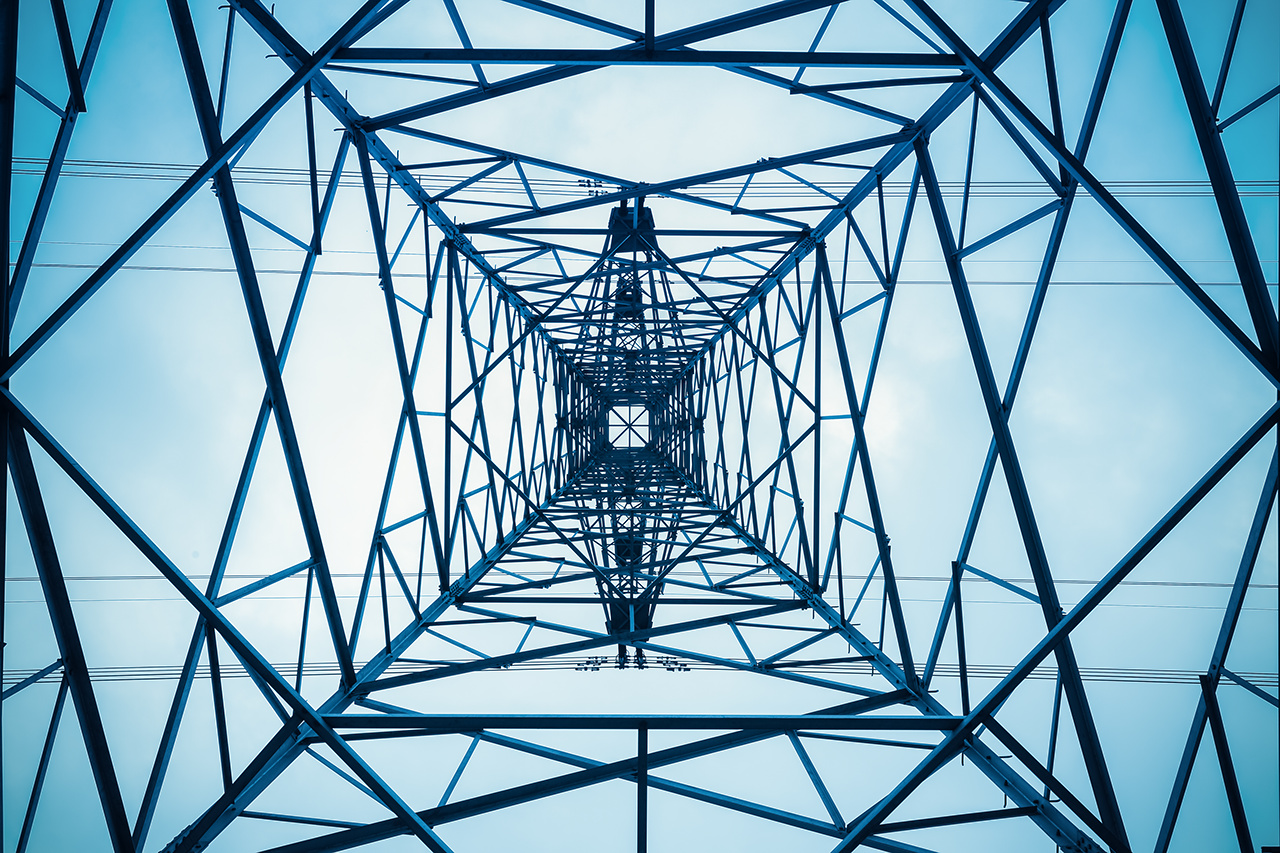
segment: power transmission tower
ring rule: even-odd
[[[341,4],[11,2],[0,13],[0,124],[6,281],[0,418],[6,447],[2,850],[800,850],[833,851],[1273,849],[1280,842],[1277,725],[1277,192],[1280,12],[1264,2],[933,4],[919,0],[791,0],[708,4],[397,0]]]

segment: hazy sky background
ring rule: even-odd
[[[1078,196],[1010,423],[1060,596],[1069,610],[1276,399],[1276,392],[1091,198]],[[216,197],[204,187],[11,380],[14,394],[198,587],[204,587],[264,387]],[[416,128],[649,184],[890,132],[892,125],[718,69],[608,68],[413,123]],[[917,659],[927,653],[991,434],[923,189],[916,204],[867,418],[868,443]],[[344,617],[352,620],[401,403],[365,202],[351,151],[284,377]],[[205,158],[167,12],[160,0],[116,0],[13,334],[23,341]],[[1136,0],[1087,165],[1244,329],[1250,324],[1153,1]],[[1204,671],[1275,441],[1263,441],[1072,637],[1082,667],[1133,671]],[[194,619],[188,607],[38,449],[35,461],[91,667],[180,666]],[[433,711],[800,712],[828,703],[830,695],[739,673],[512,670],[404,693]],[[1087,684],[1135,851],[1151,848],[1198,693],[1194,678],[1176,683],[1094,680]],[[456,850],[489,849],[518,823],[527,849],[629,847],[634,785],[619,783],[440,830]],[[964,260],[998,385],[1006,383],[1052,216]],[[302,100],[291,98],[236,164],[239,202],[305,242],[311,231]],[[230,560],[224,592],[308,557],[275,428],[270,429]],[[1280,102],[1274,98],[1222,134],[1274,301],[1276,297]],[[1053,197],[985,109],[980,115],[966,232],[970,244]],[[173,689],[171,679],[99,681],[97,686],[128,810],[137,809]],[[654,849],[830,849],[832,841],[654,793]],[[1277,840],[1276,711],[1233,685],[1219,691],[1256,843]],[[220,793],[208,680],[198,679],[148,849],[160,847]],[[8,496],[5,683],[58,657],[15,499]],[[825,815],[785,742],[705,760],[681,780],[819,816]],[[86,802],[93,785],[68,708],[31,849],[94,849],[106,840]],[[970,665],[1010,667],[1045,632],[1033,603],[976,579],[964,587]],[[1102,0],[1071,0],[1051,19],[1068,144],[1074,143],[1112,11]],[[4,851],[13,849],[57,683],[50,680],[4,703]],[[469,741],[457,736],[371,745],[361,753],[418,808],[434,806]],[[458,3],[476,46],[613,47],[618,41],[498,1]],[[1219,115],[1231,115],[1280,80],[1280,9],[1250,2]],[[1276,673],[1276,520],[1272,518],[1227,667],[1250,673]],[[305,573],[226,610],[271,662],[286,666],[296,655]],[[387,813],[315,763],[298,764],[273,786],[260,807],[380,821]],[[832,746],[813,755],[855,817],[920,757]],[[18,93],[12,256],[17,255],[58,119],[32,97]],[[223,132],[236,128],[289,75],[286,66],[238,20]],[[1008,495],[997,473],[969,563],[1033,589]],[[1207,739],[1171,850],[1211,850],[1231,826]],[[246,222],[274,335],[279,336],[305,252],[263,226]],[[840,8],[821,47],[827,50],[918,50],[922,45],[873,2]],[[22,5],[18,76],[58,104],[67,96],[47,7]],[[1000,796],[970,768],[949,767],[899,815],[1000,807]],[[333,72],[329,76],[367,116],[438,97],[454,88]],[[417,0],[362,44],[458,46],[443,5]],[[249,761],[278,724],[248,678],[229,681],[235,767]],[[931,150],[957,226],[971,108],[967,100],[931,137]],[[525,779],[555,766],[480,745],[454,800]],[[1215,81],[1233,3],[1183,3],[1201,68]],[[277,2],[274,15],[309,49],[320,45],[356,4]],[[948,850],[1045,843],[1029,822],[908,836]],[[1023,3],[936,3],[970,45],[985,47]],[[805,50],[823,17],[820,11],[699,47]],[[1030,744],[1047,738],[1052,681],[1028,681],[1000,717]],[[1002,75],[1044,120],[1049,115],[1038,36],[1007,61]],[[852,438],[847,421],[824,421],[823,503],[835,506]],[[421,218],[395,264],[397,292],[418,308],[427,303]],[[299,837],[297,827],[240,820],[212,849],[253,849]],[[443,331],[429,325],[418,408],[437,411],[443,398]],[[805,388],[820,382],[832,413],[848,413],[829,331],[819,366],[806,351]],[[211,80],[219,75],[226,11],[204,2],[192,8]],[[730,223],[730,217],[673,198],[649,199],[659,228]],[[860,388],[884,301],[844,324]],[[740,3],[657,4],[660,33],[732,12]],[[942,92],[939,86],[852,93],[876,105],[915,116]],[[475,154],[384,130],[380,138],[408,164]],[[845,526],[846,588],[856,590],[875,560],[874,539]],[[513,397],[500,370],[484,400],[495,444],[505,448]],[[777,455],[778,416],[753,415],[752,459],[761,468]],[[889,241],[896,240],[913,160],[886,177]],[[527,176],[553,202],[585,196],[571,176],[530,166]],[[855,242],[845,277],[849,305],[880,290]],[[316,103],[318,168],[327,175],[340,142],[337,121]],[[414,216],[408,198],[393,189],[388,207],[392,249]],[[559,741],[607,760],[634,747],[603,736]],[[316,605],[307,642],[310,662],[333,661]],[[598,206],[545,224],[602,228],[608,212]],[[1065,752],[1059,771],[1078,794],[1088,790],[1077,752]],[[92,16],[91,3],[67,2],[74,38],[82,42]],[[858,80],[872,72],[807,70],[805,84]],[[453,199],[441,206],[457,222],[497,215]],[[367,615],[358,660],[381,647],[381,624]],[[442,467],[438,422],[423,419],[434,477]],[[799,167],[806,179],[849,184],[862,174]],[[479,166],[419,175],[437,192]],[[869,589],[863,633],[879,630],[879,581]],[[509,185],[488,181],[471,197],[510,202]],[[940,701],[959,707],[956,677],[939,675]],[[854,213],[869,239],[880,223],[871,203]],[[303,693],[318,704],[337,683],[321,675]],[[431,640],[414,654],[458,658],[460,650]],[[833,265],[845,256],[846,228],[827,239]],[[724,628],[705,647],[740,654]],[[614,2],[570,4],[612,18]],[[742,439],[732,425],[719,438],[732,453]],[[867,520],[857,486],[847,512]],[[400,309],[411,341],[420,315]],[[467,74],[466,68],[431,66],[424,73]],[[624,24],[643,26],[639,1]],[[417,849],[405,838],[375,849]],[[531,406],[531,377],[516,406]]]

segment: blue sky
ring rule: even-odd
[[[1068,611],[1275,401],[1275,386],[1230,343],[1093,199],[1078,195],[1009,424],[1060,596]],[[216,197],[203,187],[12,378],[12,392],[198,587],[208,577],[264,386]],[[719,69],[613,67],[414,121],[411,128],[526,157],[526,176],[545,206],[587,198],[581,175],[604,174],[601,190],[652,184],[892,132],[893,124]],[[928,651],[992,434],[923,187],[914,205],[894,295],[848,317],[841,326],[861,389],[884,311],[885,335],[866,415],[867,442],[916,658]],[[1189,675],[1206,667],[1274,445],[1274,429],[1072,636],[1082,668],[1125,671],[1087,684],[1135,850],[1151,850],[1198,691]],[[402,401],[355,149],[349,153],[283,377],[344,621],[353,624]],[[23,341],[205,158],[164,3],[116,2],[13,331]],[[1154,3],[1135,2],[1086,165],[1237,323],[1252,328]],[[192,611],[39,450],[35,462],[91,667],[180,667],[194,621]],[[825,704],[825,692],[732,672],[568,671],[493,671],[396,691],[392,700],[448,711],[715,713],[800,712]],[[441,229],[424,230],[414,203],[373,167],[395,262],[397,316],[411,344],[430,308],[415,395],[421,411],[443,408],[446,338],[457,348],[453,392],[470,380],[460,354],[501,350],[514,334],[500,327],[491,343],[443,326],[445,285],[429,290]],[[963,260],[998,387],[1008,379],[1053,217],[1049,215]],[[302,100],[291,97],[235,163],[239,203],[305,244],[312,225]],[[268,433],[229,561],[227,591],[309,558],[275,428]],[[800,478],[826,513],[837,504],[853,437],[832,328],[790,331],[806,342],[779,356],[807,393],[824,397],[821,463],[809,443],[795,455]],[[1280,99],[1273,98],[1221,134],[1274,305],[1277,298]],[[969,245],[1055,197],[985,107],[979,111],[965,231]],[[137,810],[173,687],[166,677],[98,684],[127,810]],[[219,794],[209,681],[198,679],[147,850],[161,846]],[[1276,841],[1275,709],[1235,686],[1220,691],[1256,843]],[[58,657],[11,486],[6,569],[6,684]],[[831,850],[831,841],[654,793],[654,844]],[[1035,604],[971,574],[964,585],[970,666],[1011,667],[1045,632]],[[789,751],[776,743],[691,766],[682,781],[823,815]],[[1100,0],[1068,0],[1051,19],[1067,145],[1074,143],[1113,8]],[[44,681],[4,704],[4,851],[13,849],[57,682]],[[71,715],[66,715],[33,842],[40,849],[103,844],[101,824],[66,820],[93,789]],[[880,157],[880,149],[754,178],[744,205],[812,208],[772,214],[815,226],[832,201],[796,175],[839,197]],[[528,849],[564,849],[631,815],[634,785],[618,781],[543,809],[514,809],[505,820],[529,823]],[[614,47],[618,40],[498,1],[457,4],[477,47]],[[469,743],[460,736],[366,745],[362,754],[419,809],[434,806]],[[1276,683],[1276,521],[1271,518],[1228,666]],[[774,412],[770,375],[740,359],[727,372],[767,401],[708,435],[709,446],[761,468],[775,459],[781,435],[815,422]],[[297,655],[306,571],[224,610],[270,662],[285,666]],[[374,822],[389,814],[313,761],[295,766],[270,787],[259,807]],[[1250,2],[1219,111],[1225,119],[1277,84],[1277,9]],[[59,118],[22,91],[18,93],[10,257],[17,255]],[[967,562],[985,572],[1034,589],[1003,474],[997,473]],[[290,75],[287,66],[239,20],[222,127],[235,129]],[[482,403],[494,444],[506,448],[514,412],[530,435],[555,404],[527,353],[516,370],[495,372]],[[278,344],[306,251],[252,220],[246,224],[273,338]],[[837,799],[867,807],[918,759],[813,746]],[[1208,849],[1231,829],[1207,739],[1171,850]],[[840,7],[821,50],[923,50],[879,4]],[[56,103],[67,96],[48,9],[22,6],[18,76]],[[366,116],[462,90],[459,86],[328,71],[331,81]],[[1001,806],[978,773],[952,764],[894,818]],[[971,98],[929,135],[952,226],[960,227]],[[442,3],[414,2],[361,42],[363,46],[458,46]],[[234,766],[244,767],[279,724],[250,679],[228,679]],[[511,166],[438,204],[453,222],[477,222],[524,202]],[[779,228],[765,216],[733,216],[670,194],[648,199],[659,228]],[[840,298],[849,306],[883,291],[848,227],[826,237]],[[1186,2],[1184,12],[1202,71],[1213,86],[1231,18],[1227,4]],[[1028,820],[900,838],[956,850],[1045,843]],[[702,49],[809,49],[822,10],[701,45]],[[482,744],[454,800],[525,779],[544,765]],[[935,4],[969,44],[984,47],[1024,4],[997,1]],[[1044,749],[1053,681],[1029,680],[1002,710],[1002,723]],[[274,16],[308,48],[317,48],[355,7],[277,2]],[[1038,36],[1003,66],[1004,79],[1045,123],[1051,119]],[[877,560],[875,538],[847,524],[834,542],[825,517],[820,554],[840,543],[850,600]],[[473,158],[484,152],[384,128],[378,136],[406,164]],[[295,826],[239,819],[216,849],[254,849],[300,836]],[[217,83],[227,14],[212,3],[192,8],[207,71]],[[914,117],[944,91],[938,84],[849,94]],[[449,824],[440,833],[456,850],[487,849],[511,829],[502,819]],[[897,241],[915,164],[911,158],[885,176],[886,240]],[[742,3],[657,4],[659,33],[734,12]],[[316,102],[316,150],[323,183],[341,145],[337,119]],[[441,419],[420,418],[437,502],[446,502]],[[403,455],[386,518],[408,517],[423,507]],[[450,638],[494,652],[519,642],[519,630],[458,628]],[[318,603],[311,607],[307,662],[322,669],[335,661]],[[603,229],[608,213],[600,206],[533,220],[535,226]],[[435,194],[484,167],[460,165],[410,171]],[[706,268],[722,278],[745,275],[776,256],[748,250]],[[856,620],[873,640],[881,628],[881,580],[874,576]],[[517,288],[556,272],[550,254],[515,265],[505,278]],[[363,663],[382,646],[380,614],[368,615],[354,654]],[[1059,772],[1075,790],[1089,792],[1078,750],[1064,748]],[[337,686],[331,669],[309,677],[302,696],[318,706]],[[807,69],[806,85],[864,80],[872,71]],[[491,546],[498,537],[485,492],[475,501],[478,539]],[[465,658],[457,645],[427,636],[410,657]],[[580,274],[600,249],[594,235],[558,261]],[[472,270],[464,291],[484,319],[494,293]],[[852,215],[875,245],[881,224],[874,195]],[[387,537],[402,559],[421,543],[419,522]],[[82,42],[92,16],[89,3],[68,3],[74,39]],[[709,653],[740,655],[732,634],[697,636]],[[393,632],[413,616],[395,590],[386,598]],[[702,198],[731,202],[741,177],[700,189]],[[958,678],[940,674],[938,701],[959,707]],[[482,489],[488,477],[477,463],[450,495]],[[856,486],[844,512],[869,524],[867,500]],[[765,305],[782,341],[786,309],[775,292]],[[605,757],[633,746],[602,736],[589,744]],[[469,75],[467,66],[413,66],[416,73]],[[712,246],[673,237],[662,246],[692,254]],[[509,248],[501,236],[474,234],[480,251]],[[504,467],[533,476],[534,449]],[[792,568],[802,560],[795,536],[778,554]],[[797,266],[806,293],[816,271],[812,255]],[[612,18],[610,3],[571,6]],[[638,2],[621,23],[644,26]],[[454,578],[477,557],[455,554]],[[952,634],[939,660],[955,665]],[[525,69],[490,65],[494,78]],[[670,273],[678,299],[692,291]],[[975,679],[976,696],[997,682]]]

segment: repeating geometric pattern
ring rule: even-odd
[[[318,4],[11,1],[0,10],[0,125],[6,277],[0,417],[5,446],[2,850],[819,850],[1256,851],[1280,843],[1277,723],[1278,189],[1280,82],[1277,9],[1267,2],[806,0],[699,3],[395,0]]]

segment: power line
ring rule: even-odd
[[[1085,681],[1120,683],[1174,684],[1197,684],[1202,671],[1187,669],[1165,669],[1142,667],[1079,667]],[[92,667],[89,675],[95,683],[176,681],[182,673],[182,665]],[[484,672],[537,671],[592,671],[612,669],[611,658],[574,656],[516,662]],[[867,662],[842,662],[803,666],[805,673],[832,675],[875,676],[876,670]],[[472,663],[475,659],[441,659],[422,662],[401,660],[387,667],[386,676]],[[971,679],[999,680],[1013,669],[1009,665],[968,663],[966,668]],[[674,657],[677,664],[651,663],[646,669],[725,671],[719,664]],[[303,678],[337,677],[340,673],[338,664],[331,662],[310,662],[303,665]],[[1280,689],[1280,676],[1273,672],[1235,672],[1262,689]],[[11,686],[40,673],[39,669],[6,671],[3,686]],[[221,678],[248,678],[249,672],[232,662],[223,662],[220,668]],[[940,677],[959,677],[959,664],[939,661],[934,670]],[[297,677],[297,663],[272,663],[273,668],[290,681]],[[1029,676],[1034,680],[1054,680],[1057,676],[1053,667],[1043,664]],[[53,683],[61,678],[61,671],[57,669],[30,683]],[[209,665],[199,665],[194,676],[205,681],[211,677]],[[745,659],[725,658],[732,662],[750,667],[754,663]],[[1224,686],[1235,682],[1225,679],[1220,683]],[[355,662],[358,669],[368,662]]]
[[[183,181],[199,168],[198,164],[66,159],[60,176],[65,178]],[[1212,185],[1206,180],[1108,181],[1108,188],[1116,197],[1213,197]],[[307,169],[237,165],[234,170],[236,183],[297,186],[310,186],[310,173]],[[1006,198],[1049,197],[1054,193],[1041,181],[970,181],[970,197]],[[752,180],[749,194],[757,198],[811,198],[815,192],[794,180]],[[589,196],[593,188],[582,185],[577,178],[560,179],[530,176],[528,182],[537,195]],[[473,183],[474,192],[525,196],[526,192],[522,179],[492,174]],[[427,191],[446,191],[471,175],[409,169]],[[1273,197],[1280,193],[1280,181],[1240,180],[1235,184],[1242,197]],[[704,198],[736,197],[740,183],[737,179],[701,186],[697,192]],[[48,161],[42,158],[14,157],[14,176],[42,176]],[[905,198],[910,191],[910,181],[884,181],[886,197]],[[858,181],[821,181],[822,186],[832,192],[847,192],[857,186]],[[356,188],[363,186],[359,172],[343,171],[338,186]],[[955,196],[964,193],[963,181],[939,181],[944,195]]]

